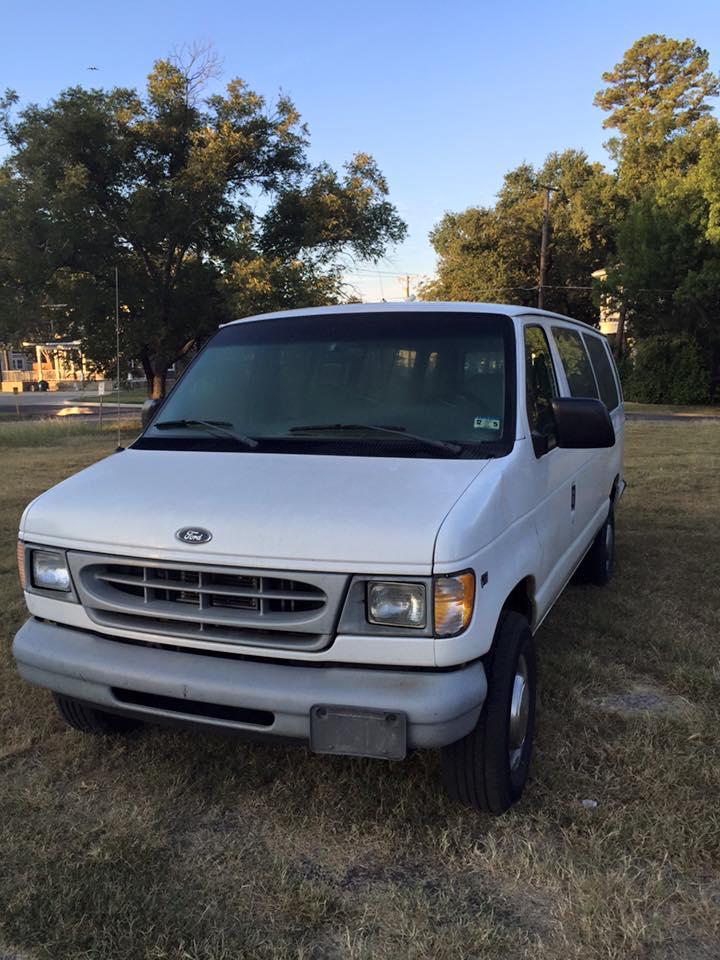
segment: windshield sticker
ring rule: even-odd
[[[474,418],[474,429],[481,429],[499,431],[501,426],[501,421],[499,418],[479,417]]]

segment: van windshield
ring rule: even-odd
[[[379,456],[490,456],[506,452],[514,437],[514,335],[511,321],[505,316],[477,313],[406,311],[395,313],[347,313],[286,317],[234,324],[220,330],[190,366],[136,445],[143,448],[216,449],[258,453],[271,451]]]

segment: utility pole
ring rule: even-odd
[[[556,192],[556,188],[546,185],[540,185],[545,191],[545,196],[543,208],[543,216],[541,236],[540,263],[539,267],[538,288],[537,304],[538,308],[542,309],[544,305],[544,288],[546,284],[548,265],[549,228],[550,196],[551,192]]]
[[[115,311],[116,333],[116,367],[117,389],[117,409],[116,413],[117,431],[117,452],[122,451],[120,425],[120,385],[121,369],[120,346],[119,294],[119,278],[118,267],[116,266],[114,271],[115,275]],[[101,412],[102,410],[102,400],[101,402]]]
[[[624,292],[621,291],[622,298],[620,302],[620,306],[618,312],[618,324],[615,335],[613,339],[612,347],[613,353],[617,361],[621,359],[624,351],[625,339],[625,330],[627,307]]]
[[[406,300],[409,301],[410,299],[410,275],[406,273],[405,282],[405,289],[406,287],[405,294]]]

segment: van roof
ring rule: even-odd
[[[264,320],[281,316],[292,317],[315,316],[319,314],[346,314],[351,315],[372,313],[433,312],[441,311],[452,312],[500,313],[511,317],[532,315],[552,318],[576,324],[586,329],[598,332],[595,328],[581,321],[556,313],[536,308],[516,305],[454,301],[450,302],[434,301],[411,301],[413,302],[391,303],[382,302],[345,304],[276,311],[242,318],[232,321],[224,326],[247,322]]]

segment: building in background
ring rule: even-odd
[[[91,369],[78,341],[51,340],[46,342],[22,342],[22,349],[0,347],[0,391],[5,392],[36,390],[81,390],[104,379],[103,375]]]
[[[613,337],[617,334],[618,326],[620,320],[620,305],[617,299],[606,293],[601,293],[599,327],[601,333],[608,337]],[[607,268],[602,268],[592,273],[592,277],[597,280],[602,284],[606,282],[607,278]]]

